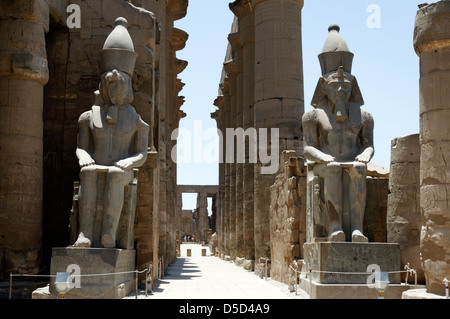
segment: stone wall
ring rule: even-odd
[[[387,213],[387,239],[389,243],[400,243],[401,259],[401,269],[409,263],[409,267],[418,271],[418,283],[424,283],[425,279],[421,265],[420,254],[420,235],[422,223],[422,219],[420,211],[420,194],[419,190],[420,168],[420,153],[419,134],[415,134],[393,139],[391,146],[391,170],[389,182],[388,208]]]
[[[289,267],[298,260],[303,259],[303,245],[306,240],[306,174],[305,170],[304,159],[297,157],[294,151],[283,152],[281,163],[281,172],[277,177],[275,182],[270,189],[271,194],[270,213],[271,255],[271,263],[270,274],[272,279],[282,282],[288,283],[288,275]]]

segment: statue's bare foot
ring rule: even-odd
[[[342,230],[339,230],[334,232],[328,237],[328,239],[331,242],[345,242],[345,234]]]
[[[80,233],[77,240],[74,244],[73,246],[76,247],[83,247],[90,248],[92,245],[90,240],[86,237],[85,237],[83,233]]]
[[[109,234],[103,234],[101,239],[102,247],[107,248],[114,248],[115,246],[115,241],[113,237]]]
[[[352,242],[368,242],[368,238],[361,233],[362,232],[358,230],[354,230],[352,234]]]

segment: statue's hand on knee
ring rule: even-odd
[[[355,159],[356,162],[364,163],[365,164],[369,163],[370,159],[371,161],[371,156],[363,153],[363,154],[358,155]]]
[[[369,163],[372,158],[374,154],[374,151],[372,147],[368,147],[359,155],[355,158],[356,163],[357,162],[360,162],[365,164]]]
[[[328,164],[336,161],[336,158],[328,154],[324,154],[324,153],[320,155],[321,156],[317,158],[318,162]]]
[[[85,167],[93,165],[95,165],[95,161],[89,156],[85,156],[87,157],[82,157],[79,159],[79,163],[80,167]]]
[[[119,161],[114,164],[115,166],[122,169],[123,170],[125,170],[133,168],[134,162],[132,160],[128,159],[124,159]]]

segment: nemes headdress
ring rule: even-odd
[[[128,31],[128,21],[124,18],[120,17],[115,20],[115,28],[107,38],[104,44],[103,50],[101,51],[102,57],[102,71],[105,72],[110,71],[115,69],[123,72],[127,74],[131,77],[133,76],[136,61],[137,57],[137,53],[135,52],[133,42]]]

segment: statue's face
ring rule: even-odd
[[[346,105],[350,98],[352,91],[352,86],[353,76],[347,73],[342,70],[337,71],[332,73],[325,78],[324,86],[323,89],[329,100],[335,106],[335,110],[338,122],[346,121],[348,111],[347,113]]]
[[[106,95],[110,102],[114,105],[125,105],[131,103],[133,99],[131,79],[128,75],[122,72],[116,70],[112,70],[114,71],[106,72],[102,77],[102,89],[104,90],[103,95]]]
[[[344,103],[348,102],[352,91],[352,84],[353,76],[345,72],[341,73],[342,72],[335,72],[328,76],[325,80],[326,80],[324,88],[326,94],[329,100],[331,100],[333,104]]]

